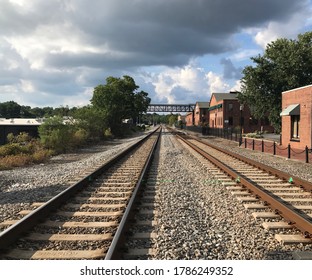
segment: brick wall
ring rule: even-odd
[[[282,93],[282,110],[293,104],[300,104],[300,112],[299,135],[298,141],[292,140],[291,133],[291,116],[282,116],[282,145],[286,147],[289,143],[293,148],[304,149],[307,145],[310,149],[312,146],[312,135],[311,137],[312,130],[311,126],[312,118],[311,114],[312,102],[312,85],[288,91]]]
[[[193,113],[189,113],[185,116],[185,120],[186,126],[193,126]]]

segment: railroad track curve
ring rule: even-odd
[[[112,259],[117,258],[118,252],[122,244],[126,230],[133,214],[133,208],[143,180],[152,161],[153,155],[161,134],[161,128],[158,128],[147,136],[116,156],[104,165],[97,167],[95,171],[88,174],[59,194],[45,203],[33,203],[32,209],[21,211],[19,220],[5,220],[0,226],[5,229],[0,233],[0,259]]]
[[[214,175],[240,202],[244,203],[245,208],[254,211],[252,214],[255,218],[263,220],[262,226],[268,230],[281,230],[275,235],[276,239],[285,244],[302,243],[308,244],[312,242],[312,184],[309,182],[273,168],[249,159],[240,155],[213,145],[199,138],[181,133],[175,133],[179,140],[211,162],[217,169],[213,171]],[[298,234],[288,234],[287,231],[294,228],[298,229]]]

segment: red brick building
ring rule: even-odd
[[[209,102],[196,102],[195,108],[194,121],[194,125],[196,126],[200,126],[205,123],[208,123],[209,121],[209,115],[208,111],[209,107]]]
[[[273,132],[273,127],[269,123],[267,118],[260,120],[253,118],[249,109],[248,106],[240,104],[237,97],[238,92],[232,92],[228,93],[212,93],[210,101],[210,106],[208,110],[209,120],[209,128],[238,128],[242,126],[243,133],[246,133],[258,131],[264,131]]]
[[[193,117],[194,113],[192,112],[187,113],[184,117],[185,119],[185,125],[188,126],[193,126],[194,124],[194,119]]]
[[[289,144],[294,148],[303,149],[307,146],[312,149],[312,128],[311,124],[312,120],[312,84],[307,86],[283,92],[282,95],[282,110],[281,114],[282,120],[282,145],[285,146]]]

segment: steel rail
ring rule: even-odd
[[[196,137],[188,135],[188,137],[189,137],[201,143],[211,147],[215,149],[231,156],[244,162],[260,169],[280,178],[288,181],[291,177],[292,179],[293,184],[294,184],[304,189],[304,190],[312,192],[312,183],[310,182],[295,176],[293,176],[287,173],[253,160],[245,157],[236,153],[223,149],[217,146],[210,143],[208,143]]]
[[[191,143],[181,136],[177,135],[178,138],[180,139],[204,157],[210,161],[216,166],[226,172],[229,176],[235,180],[236,178],[240,177],[240,184],[244,186],[250,190],[258,197],[267,203],[274,210],[275,210],[291,224],[297,228],[306,236],[312,236],[312,223],[308,220],[310,216],[298,214],[298,210],[289,204],[288,202],[284,201],[279,197],[273,194],[266,190],[262,187],[247,180],[248,179],[243,178],[241,174],[236,172],[231,168],[213,156],[209,154],[195,145]]]
[[[143,169],[137,182],[134,190],[130,200],[127,206],[124,214],[116,232],[114,236],[111,244],[107,253],[106,252],[105,260],[117,260],[121,259],[121,247],[125,239],[126,232],[128,228],[129,222],[133,216],[133,210],[135,203],[137,199],[137,195],[141,189],[142,183],[147,173],[152,161],[153,156],[160,138],[161,129],[157,137],[156,141],[155,141],[147,159],[144,165]]]
[[[32,228],[40,221],[44,220],[48,214],[54,211],[62,204],[76,193],[81,190],[98,176],[103,173],[114,164],[136,148],[153,135],[159,128],[157,128],[149,134],[129,147],[125,150],[119,153],[103,165],[88,175],[81,179],[76,183],[70,186],[66,189],[39,207],[5,230],[0,233],[0,249],[4,249],[6,248],[15,241],[23,234]]]

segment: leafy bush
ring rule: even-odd
[[[53,152],[50,150],[41,149],[41,150],[36,151],[32,154],[31,159],[32,157],[32,162],[37,163],[41,163],[43,162],[48,158],[53,155]]]
[[[71,144],[72,148],[76,148],[81,146],[86,143],[86,142],[88,138],[88,134],[86,130],[79,128],[81,129],[78,129],[72,133],[72,138],[70,142],[71,142]]]
[[[14,167],[19,167],[24,166],[32,162],[32,160],[31,156],[23,154],[19,154],[21,155],[16,155],[6,156],[1,159],[0,166],[4,167],[2,168],[4,169],[8,169]]]
[[[261,134],[259,134],[255,132],[256,133],[251,133],[245,134],[245,137],[252,138],[263,138],[263,135]]]
[[[8,140],[11,143],[1,146],[0,147],[0,170],[9,169],[15,167],[19,167],[27,165],[33,163],[39,163],[44,161],[51,156],[51,151],[44,149],[40,142],[36,139],[31,139],[27,133],[22,133],[16,136],[12,134],[8,134]]]
[[[0,147],[0,156],[14,155],[23,154],[29,154],[30,152],[27,146],[22,146],[19,144],[16,143],[12,144],[8,144],[1,146]]]
[[[41,142],[47,149],[51,149],[56,151],[58,153],[65,152],[69,149],[70,135],[70,125],[67,125],[63,123],[63,119],[60,117],[55,117],[47,120],[41,125],[40,125],[38,130]]]
[[[105,130],[104,133],[104,137],[105,139],[109,139],[113,138],[113,135],[110,128],[109,128]]]

